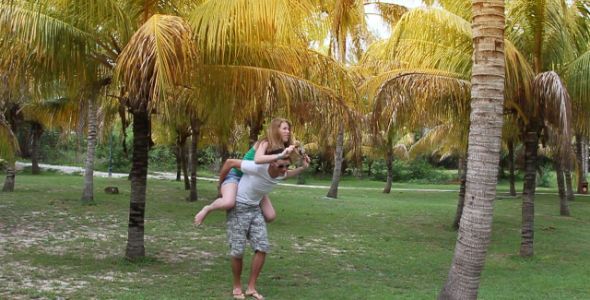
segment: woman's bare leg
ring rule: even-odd
[[[237,183],[228,183],[221,186],[221,193],[222,197],[218,198],[210,204],[203,207],[195,216],[194,223],[197,225],[201,225],[209,212],[216,210],[227,210],[233,208],[235,205],[236,196],[237,192]]]
[[[276,218],[276,213],[274,208],[268,196],[269,195],[264,195],[260,203],[261,210],[266,222],[269,223],[273,222]]]

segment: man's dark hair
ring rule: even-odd
[[[281,153],[285,150],[281,148],[277,149],[276,149],[266,153],[269,155],[279,154]]]

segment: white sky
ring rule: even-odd
[[[385,38],[390,35],[390,31],[388,25],[382,21],[380,17],[372,14],[367,15],[367,23],[370,30],[374,33],[380,38]],[[424,6],[421,0],[382,0],[379,2],[392,3],[397,4],[405,6],[409,8],[413,8],[421,6]],[[367,5],[365,9],[366,13],[375,13],[376,9],[374,5]]]

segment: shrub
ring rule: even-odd
[[[393,181],[407,181],[421,183],[445,183],[453,178],[442,171],[435,168],[424,159],[420,158],[409,162],[398,160],[394,160],[393,165]],[[373,171],[373,178],[382,181],[386,181],[387,177],[387,168],[384,160],[379,160],[374,162],[372,167]]]

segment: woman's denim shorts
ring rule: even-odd
[[[241,176],[235,169],[231,169],[227,176],[225,178],[222,184],[222,186],[229,183],[233,183],[238,184],[240,180]]]

